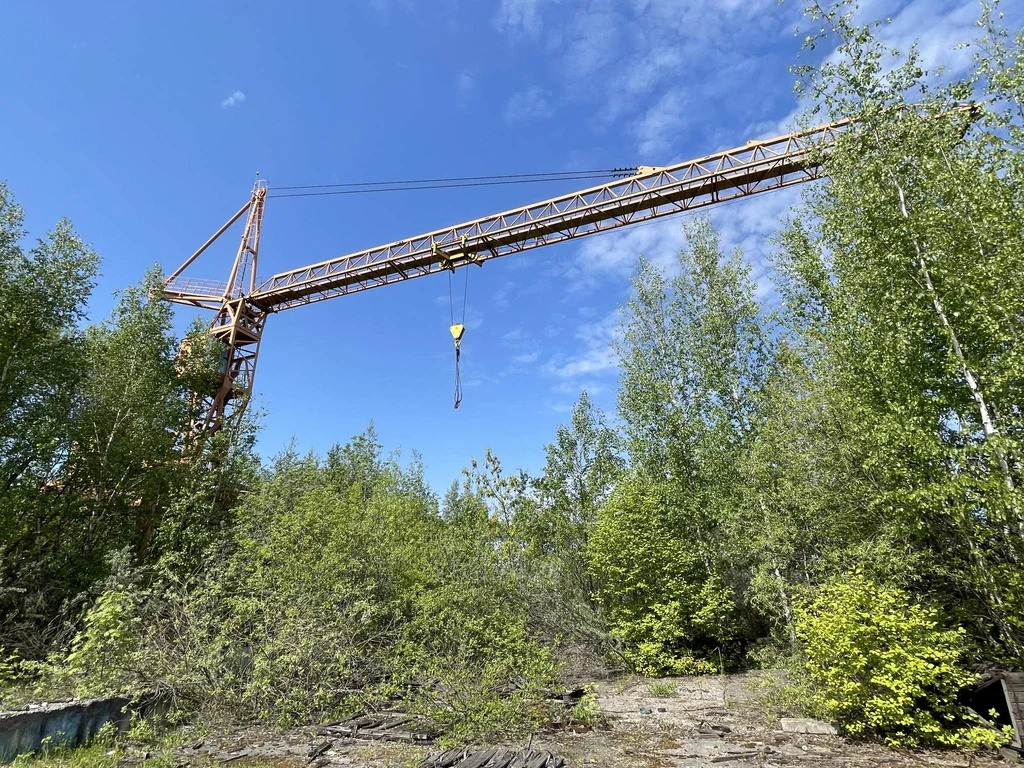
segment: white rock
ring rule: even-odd
[[[806,718],[781,718],[781,727],[784,732],[793,733],[819,735],[836,735],[836,729],[830,724],[826,722],[818,720]]]

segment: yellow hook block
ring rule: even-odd
[[[456,346],[459,346],[465,331],[465,325],[461,324],[455,324],[450,326],[450,331],[455,341]]]

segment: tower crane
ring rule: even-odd
[[[197,432],[213,432],[238,422],[251,396],[259,350],[268,316],[281,311],[348,294],[476,264],[510,254],[809,181],[823,176],[822,155],[855,120],[847,119],[763,140],[664,167],[641,166],[627,177],[510,210],[275,274],[262,282],[257,279],[260,237],[268,190],[266,182],[258,179],[247,202],[164,282],[164,297],[174,303],[214,311],[209,333],[223,344],[219,386],[213,391],[199,394],[203,399],[200,419],[192,428]],[[183,276],[184,271],[244,214],[246,224],[226,284]]]

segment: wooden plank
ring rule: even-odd
[[[532,754],[526,763],[524,768],[544,768],[548,765],[549,757],[551,757],[550,753],[544,752],[538,752]]]
[[[423,768],[450,768],[464,758],[467,753],[463,748],[454,748],[448,750],[433,758],[428,758],[422,762]]]
[[[472,753],[463,760],[457,764],[457,768],[481,768],[493,757],[496,752],[496,747]]]

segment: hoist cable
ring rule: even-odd
[[[459,323],[456,323],[454,317],[453,278],[454,268],[448,274],[450,318],[451,322],[450,329],[454,338],[455,352],[455,385],[454,408],[458,409],[462,401],[461,366],[461,342],[465,329],[465,321],[468,298],[468,279],[470,270],[465,269],[462,312]]]
[[[454,408],[458,410],[463,398],[460,370],[460,348],[456,346],[456,362],[455,367],[456,371],[455,375],[456,381],[455,385],[454,404]]]
[[[386,181],[360,182],[300,185],[287,185],[275,186],[273,190],[299,190],[333,188],[344,188],[436,183],[451,182],[538,178],[552,178],[600,175],[634,175],[637,171],[636,167],[627,168],[598,169],[536,173],[506,174],[394,180]]]
[[[591,175],[528,179],[446,183],[404,186],[379,186],[370,188],[354,189],[337,189],[328,191],[310,192],[289,192],[285,194],[268,194],[267,197],[277,199],[340,195],[350,195],[389,192],[463,188],[508,185],[547,183],[558,181],[565,181],[609,178],[609,174],[589,174]]]
[[[464,283],[464,291],[461,323],[465,324],[466,309],[468,298],[468,279],[470,270],[467,268],[464,269],[465,274]]]
[[[449,303],[450,313],[450,325],[455,326],[454,313],[454,304],[452,284],[452,272],[449,270],[448,275]]]

